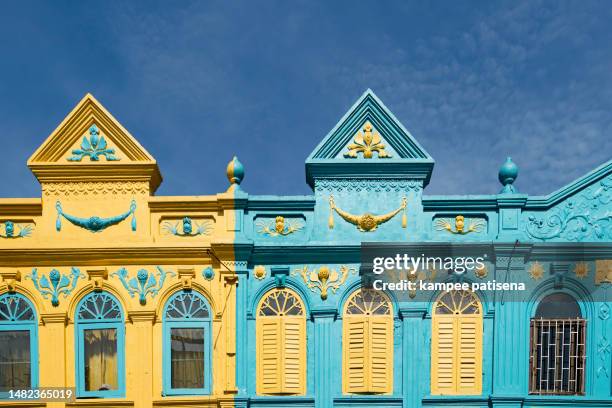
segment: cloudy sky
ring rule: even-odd
[[[485,194],[498,192],[497,169],[509,154],[520,167],[517,189],[532,194],[547,194],[612,158],[612,9],[609,2],[572,1],[484,2],[271,1],[169,2],[3,2],[0,18],[0,197],[39,196],[39,186],[25,165],[27,159],[87,91],[92,93],[157,159],[165,180],[157,194],[168,195],[214,194],[227,188],[224,168],[235,153],[246,166],[245,191],[257,194],[309,194],[304,175],[304,159],[366,88],[371,87],[437,161],[427,194]]]

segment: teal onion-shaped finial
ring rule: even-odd
[[[517,165],[512,161],[511,157],[507,157],[506,161],[504,163],[500,168],[498,175],[499,180],[503,187],[500,193],[503,194],[507,194],[516,193],[517,191],[513,184],[517,177],[519,169]]]
[[[229,180],[231,184],[240,184],[244,177],[244,167],[240,161],[239,161],[235,155],[232,160],[228,163],[226,173]]]

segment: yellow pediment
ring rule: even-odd
[[[90,94],[87,94],[33,154],[28,161],[28,165],[41,183],[51,180],[55,182],[63,179],[70,180],[87,181],[91,179],[113,179],[150,179],[151,191],[155,190],[161,181],[161,176],[155,160],[137,140]]]

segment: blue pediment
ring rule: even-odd
[[[313,187],[315,178],[366,178],[370,177],[383,178],[410,178],[422,180],[424,185],[428,184],[435,161],[375,94],[369,88],[357,101],[318,145],[306,160],[307,182]]]

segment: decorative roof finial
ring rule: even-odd
[[[235,155],[232,160],[228,163],[226,172],[228,179],[231,184],[235,184],[239,185],[244,177],[244,167],[240,161],[239,161]]]
[[[504,163],[500,168],[498,176],[500,183],[504,186],[500,192],[500,194],[510,194],[517,193],[516,189],[513,185],[513,183],[516,179],[518,175],[518,166],[512,161],[511,157],[507,157],[506,161]]]

